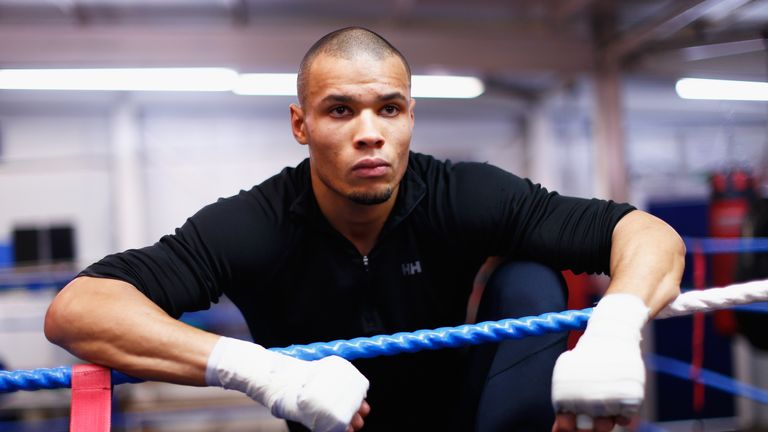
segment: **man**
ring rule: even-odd
[[[563,285],[554,269],[612,273],[609,295],[597,306],[590,327],[576,349],[557,360],[552,396],[559,414],[553,430],[576,430],[576,412],[595,416],[594,430],[607,430],[635,410],[642,399],[643,368],[639,350],[640,329],[647,319],[676,296],[683,265],[683,242],[666,224],[625,204],[562,197],[487,164],[452,164],[409,152],[415,103],[410,96],[410,69],[404,57],[383,38],[363,28],[346,28],[324,36],[304,56],[298,78],[299,105],[289,106],[294,138],[309,149],[309,159],[246,192],[208,206],[154,246],[109,256],[85,270],[56,297],[46,317],[46,336],[82,358],[143,378],[193,385],[217,385],[242,391],[288,421],[292,429],[301,430],[296,421],[316,430],[430,430],[549,430],[554,417],[549,392],[553,364],[564,347],[562,334],[468,350],[447,350],[349,362],[333,357],[315,362],[298,361],[261,348],[462,324],[474,276],[487,257],[498,256],[513,258],[493,274],[478,314],[527,315],[564,308]],[[243,311],[256,345],[203,332],[175,320],[182,312],[207,308],[224,293]]]

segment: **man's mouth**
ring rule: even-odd
[[[352,170],[356,176],[367,178],[372,177],[377,177],[387,174],[391,167],[386,160],[379,158],[364,158],[353,165]]]

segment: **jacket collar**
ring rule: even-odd
[[[396,202],[382,230],[382,235],[392,230],[409,216],[426,194],[427,188],[423,180],[413,169],[412,158],[412,152],[409,157],[409,162],[400,184]],[[304,188],[290,206],[290,214],[312,224],[318,224],[330,228],[330,225],[321,211],[317,202],[311,186],[309,161],[305,160],[300,166],[305,165],[304,169],[299,169],[300,181]]]

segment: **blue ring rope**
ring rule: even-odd
[[[593,309],[587,309],[548,313],[543,315],[437,329],[353,339],[303,345],[294,345],[284,348],[273,348],[274,351],[305,360],[314,360],[332,355],[337,355],[350,360],[425,350],[432,350],[499,341],[505,339],[516,339],[548,333],[584,329]],[[0,394],[14,391],[67,388],[71,386],[71,367],[62,367],[47,369],[0,371]],[[723,253],[747,253],[768,252],[768,238],[736,238],[730,239],[685,237],[684,241],[689,250],[710,254]],[[136,383],[144,381],[113,370],[112,375],[112,384]]]
[[[683,237],[688,253],[692,253],[698,251],[705,254],[736,253],[763,253],[768,252],[768,237],[758,237],[750,238],[746,237],[732,238],[720,238],[704,237],[700,238],[694,237]]]
[[[433,350],[479,344],[489,342],[496,342],[506,339],[520,339],[525,337],[585,328],[592,311],[592,307],[587,309],[548,313],[516,319],[507,319],[453,327],[445,327],[432,330],[420,330],[410,333],[403,332],[390,335],[381,335],[368,338],[357,338],[350,340],[340,340],[327,343],[315,343],[307,345],[294,345],[284,348],[273,349],[277,352],[305,360],[314,360],[333,355],[339,356],[349,360],[382,356],[388,356],[425,350]]]
[[[592,311],[591,307],[586,309],[547,313],[541,315],[454,327],[446,327],[433,330],[421,330],[410,333],[403,332],[390,335],[381,335],[368,338],[357,338],[350,340],[339,340],[326,343],[315,343],[307,345],[294,345],[284,348],[272,348],[271,350],[305,360],[315,360],[331,355],[335,355],[351,360],[426,350],[449,348],[499,341],[505,339],[519,339],[525,337],[585,328]],[[21,390],[31,391],[45,389],[67,388],[71,386],[71,367],[58,367],[57,368],[13,371],[0,371],[0,394]],[[112,375],[112,384],[137,383],[141,380],[113,370]]]
[[[433,350],[458,347],[545,334],[585,328],[592,311],[588,309],[548,313],[536,316],[485,322],[476,324],[400,333],[348,340],[340,340],[324,343],[314,343],[306,345],[294,345],[283,348],[270,348],[274,351],[304,360],[316,360],[333,354],[349,360],[394,355],[425,350]],[[71,367],[63,366],[47,369],[0,371],[0,394],[21,390],[32,391],[44,389],[70,388],[71,384]],[[700,378],[703,384],[768,404],[768,392],[752,387],[711,371],[701,370]],[[657,355],[648,355],[648,367],[684,379],[690,378],[690,366],[682,362]],[[144,380],[112,370],[112,384],[140,383]]]
[[[272,348],[277,352],[306,360],[313,360],[332,355],[339,355],[349,360],[418,351],[424,349],[432,350],[478,344],[508,339],[518,339],[530,336],[584,328],[592,309],[549,313],[537,316],[460,326],[456,327],[379,336],[304,345],[295,345],[284,348]],[[10,392],[20,390],[32,390],[67,388],[71,386],[71,367],[58,367],[57,368],[14,371],[0,371],[0,392]],[[729,377],[706,369],[700,369],[699,380],[706,385],[739,396],[745,397],[768,405],[768,391],[740,382]],[[655,354],[648,354],[645,359],[649,369],[686,380],[691,378],[691,365],[675,359]],[[144,381],[112,370],[112,384],[138,383]]]
[[[699,381],[706,385],[734,395],[744,397],[764,404],[768,404],[768,391],[747,384],[733,379],[725,375],[706,369],[699,369]],[[691,380],[693,365],[668,357],[663,356],[656,354],[645,355],[646,363],[650,369],[686,380]]]

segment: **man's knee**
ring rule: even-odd
[[[567,287],[561,273],[539,263],[530,261],[515,261],[509,260],[502,263],[496,268],[487,281],[480,304],[478,315],[478,320],[494,320],[564,310],[567,306]]]
[[[554,416],[550,400],[550,380],[552,368],[557,357],[566,348],[566,334],[548,334],[540,336],[505,341],[474,347],[470,356],[467,390],[465,397],[469,410],[467,430],[488,431],[516,430],[527,431],[544,430],[551,426]],[[482,297],[478,314],[478,321],[485,321],[536,315],[565,309],[567,304],[567,287],[561,274],[544,265],[533,262],[507,261],[500,264],[488,279]]]

